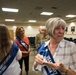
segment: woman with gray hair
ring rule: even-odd
[[[64,35],[66,23],[64,20],[58,17],[54,17],[56,18],[51,18],[47,20],[46,25],[47,32],[50,36],[52,38],[48,41],[42,44],[38,51],[38,53],[35,57],[34,66],[34,70],[41,70],[43,71],[43,75],[76,75],[76,57],[75,59],[76,55],[76,51],[75,48],[76,50],[76,45],[72,42],[70,42],[66,40],[64,40]],[[39,66],[40,64],[41,66],[41,67]]]

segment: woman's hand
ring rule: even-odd
[[[28,52],[29,54],[31,51],[29,47]]]
[[[22,53],[27,54],[28,54],[28,51],[22,51]]]
[[[62,72],[66,72],[67,69],[65,67],[62,63],[55,63],[43,61],[43,64],[53,69],[54,70],[60,70]]]
[[[38,54],[35,56],[35,62],[38,64],[43,65],[43,61],[44,59],[42,55]]]

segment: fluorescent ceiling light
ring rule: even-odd
[[[13,19],[5,19],[5,21],[16,21]]]
[[[19,10],[18,9],[8,8],[2,8],[2,11],[11,12],[18,12]]]
[[[30,20],[27,22],[36,22],[36,20]]]
[[[42,12],[41,15],[52,15],[54,13],[50,12]]]
[[[73,15],[69,14],[71,15],[66,15],[66,17],[70,17],[71,18],[76,17],[76,15]]]

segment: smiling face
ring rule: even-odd
[[[65,30],[65,26],[63,25],[58,25],[54,30],[54,37],[57,41],[61,41],[63,39]]]

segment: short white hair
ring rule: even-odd
[[[58,17],[54,17],[56,18],[51,18],[47,20],[45,24],[47,32],[51,37],[54,37],[54,31],[57,26],[63,25],[65,27],[66,26],[66,22],[62,19]]]
[[[38,28],[42,29],[46,29],[46,26],[41,26]]]
[[[40,25],[39,30],[46,30],[46,26],[41,26]]]

